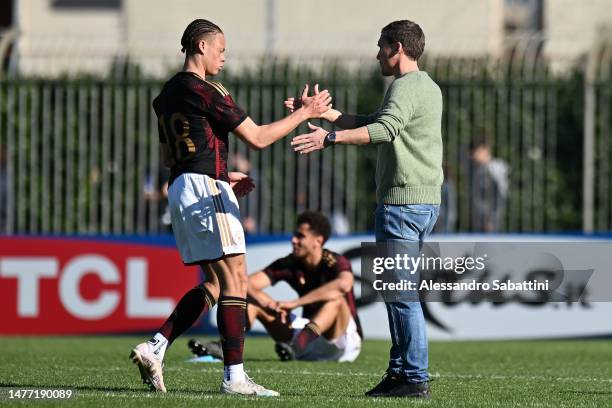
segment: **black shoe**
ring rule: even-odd
[[[395,397],[414,398],[418,398],[429,399],[431,395],[429,387],[429,382],[413,383],[409,383],[405,382],[391,389],[383,395],[380,396],[385,397]]]
[[[207,354],[211,356],[220,360],[223,360],[223,352],[222,348],[221,343],[220,341],[212,341],[214,342],[206,343],[204,346],[206,349]]]
[[[386,396],[386,393],[392,389],[405,383],[404,377],[398,374],[387,372],[383,377],[380,383],[370,390],[365,393],[365,396],[376,397]]]
[[[281,361],[289,361],[296,360],[296,353],[294,349],[291,345],[292,344],[281,342],[277,342],[275,346],[275,350]]]
[[[189,348],[193,354],[199,357],[206,356],[211,356],[217,359],[223,360],[223,353],[220,341],[214,341],[203,345],[198,341],[194,339],[190,339],[188,343]]]

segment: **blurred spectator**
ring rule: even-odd
[[[450,233],[455,232],[457,219],[457,196],[456,185],[454,175],[450,170],[447,164],[443,165],[444,175],[444,181],[442,185],[442,192],[440,209],[438,219],[434,228],[434,233]]]
[[[258,227],[258,222],[253,214],[256,214],[257,195],[255,190],[252,194],[242,197],[238,199],[243,228],[246,234],[252,234],[257,233]],[[240,152],[237,151],[229,157],[228,170],[240,172],[246,174],[253,179],[256,186],[260,185],[259,180],[259,176],[256,170],[252,166],[248,158]]]
[[[350,234],[351,230],[350,227],[350,223],[346,215],[340,210],[334,210],[331,215],[330,219],[332,228],[332,234],[335,235],[341,235],[339,236]]]
[[[146,176],[143,188],[143,197],[146,203],[147,217],[149,221],[148,212],[157,210],[157,216],[158,224],[153,226],[149,225],[149,231],[154,231],[159,224],[159,232],[171,232],[172,230],[170,215],[168,204],[168,182],[170,175],[170,170],[161,163],[158,168],[157,180],[155,180],[153,172],[149,172]]]
[[[507,163],[492,156],[491,146],[485,139],[472,143],[470,147],[471,157],[471,218],[472,232],[499,232],[501,228],[509,191],[509,173],[510,169]]]

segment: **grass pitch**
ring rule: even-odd
[[[77,395],[70,400],[47,402],[42,406],[143,407],[169,406],[254,407],[389,407],[412,405],[431,407],[511,407],[524,406],[553,407],[612,406],[612,341],[431,342],[430,347],[430,367],[433,398],[427,402],[401,399],[373,399],[364,397],[363,393],[378,382],[385,369],[389,343],[385,341],[366,341],[360,358],[353,364],[293,362],[283,364],[277,360],[271,340],[264,338],[247,338],[245,356],[247,372],[258,382],[281,393],[281,397],[272,399],[222,396],[218,392],[222,370],[221,363],[187,363],[190,354],[186,346],[188,337],[179,338],[166,355],[165,381],[168,394],[151,393],[141,384],[137,369],[127,358],[131,348],[145,337],[76,337],[32,338],[0,337],[0,385],[5,396],[8,388],[71,388]],[[40,406],[31,400],[9,401],[4,397],[0,405],[14,404]]]

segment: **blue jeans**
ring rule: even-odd
[[[390,352],[388,372],[404,375],[408,382],[416,383],[428,381],[428,344],[425,321],[420,302],[416,301],[398,301],[394,302],[386,302],[392,345]],[[378,204],[375,213],[375,234],[377,242],[402,242],[419,243],[418,247],[410,244],[408,248],[420,249],[425,238],[431,233],[439,213],[439,205],[396,205]],[[411,256],[419,256],[416,252]]]

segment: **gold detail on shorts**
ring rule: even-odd
[[[236,245],[231,234],[231,230],[228,219],[228,215],[225,210],[221,196],[221,192],[217,186],[214,180],[209,177],[206,177],[210,193],[213,199],[215,207],[215,214],[220,233],[222,245],[224,249],[229,246],[234,246]]]

